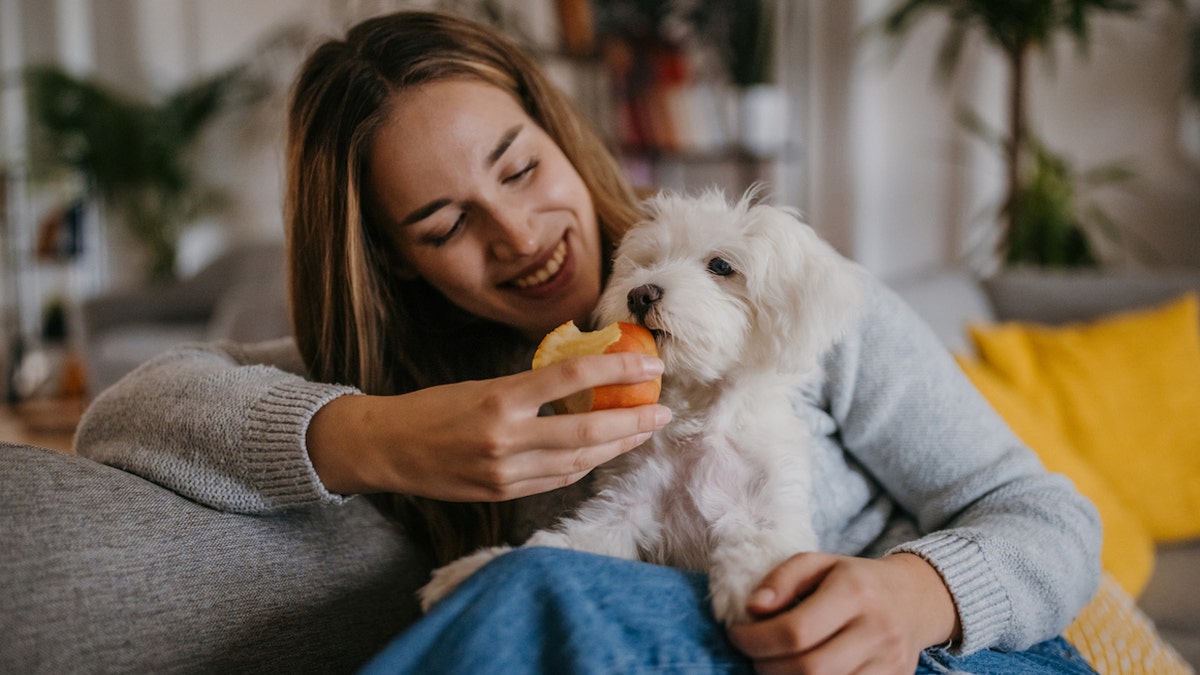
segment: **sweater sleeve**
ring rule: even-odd
[[[244,514],[264,514],[310,504],[339,503],[345,499],[324,489],[309,459],[305,442],[309,421],[319,408],[336,397],[359,392],[351,387],[310,382],[300,375],[303,364],[291,338],[254,345],[223,343],[183,345],[155,357],[100,394],[86,411],[75,436],[77,454],[126,470],[209,507]]]
[[[915,521],[922,536],[890,550],[918,554],[936,568],[951,591],[962,625],[961,653],[987,648],[1022,649],[1060,633],[1094,593],[1099,581],[1100,526],[1096,511],[1065,476],[1047,473],[1034,453],[1021,443],[973,386],[929,328],[890,290],[874,281],[860,326],[826,358],[826,403],[839,428],[844,447]]]

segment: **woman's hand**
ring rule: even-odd
[[[920,650],[958,638],[961,630],[951,596],[937,571],[917,555],[901,553],[878,559],[855,558],[818,553],[798,553],[767,575],[747,605],[756,621],[729,629],[732,643],[752,659],[759,673],[902,673],[908,675],[916,670]]]
[[[538,409],[545,403],[594,386],[643,382],[661,374],[663,365],[659,359],[628,353],[577,358],[512,376],[438,386],[399,396],[346,396],[333,400],[314,415],[307,434],[308,451],[315,469],[327,489],[339,493],[397,492],[449,501],[502,501],[551,490],[573,483],[599,465],[643,443],[670,420],[670,411],[660,404],[579,414],[538,417]]]

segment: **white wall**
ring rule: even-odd
[[[1163,4],[1137,24],[1109,19],[1097,25],[1092,58],[1082,64],[1068,44],[1059,50],[1060,67],[1055,78],[1042,78],[1033,89],[1035,122],[1045,136],[1073,149],[1082,166],[1101,164],[1117,159],[1127,159],[1137,175],[1127,194],[1115,193],[1103,201],[1117,219],[1129,225],[1150,242],[1164,263],[1200,266],[1200,158],[1186,156],[1180,127],[1187,62],[1178,56],[1188,48],[1188,24]]]
[[[794,0],[792,37],[806,38],[783,45],[789,59],[782,72],[797,91],[795,124],[804,149],[805,164],[798,170],[776,174],[789,183],[776,191],[797,201],[817,228],[843,250],[885,278],[932,266],[963,261],[987,230],[977,216],[1000,199],[1003,181],[997,156],[964,133],[953,119],[955,100],[968,102],[997,125],[1002,123],[1006,71],[990,53],[973,49],[962,76],[948,92],[933,82],[933,54],[942,34],[938,20],[925,22],[895,55],[869,26],[891,6],[891,0]],[[1138,175],[1132,195],[1108,194],[1103,203],[1150,242],[1164,264],[1200,266],[1200,168],[1181,152],[1179,95],[1184,69],[1185,27],[1180,15],[1164,8],[1141,20],[1099,21],[1090,59],[1083,63],[1069,44],[1057,51],[1058,67],[1052,75],[1035,66],[1031,108],[1033,126],[1055,146],[1084,165],[1129,157]],[[88,17],[95,75],[141,91],[161,90],[240,58],[277,25],[298,21],[326,34],[367,13],[404,4],[344,0],[0,0],[21,5],[26,58],[63,56],[88,40],[63,43],[64,12]],[[230,209],[211,227],[229,241],[281,237],[282,102],[257,120],[224,125],[206,139],[203,166],[207,175],[233,194]],[[278,65],[293,70],[298,60]]]
[[[945,24],[935,17],[918,25],[899,52],[892,54],[874,26],[893,4],[890,0],[810,0],[808,33],[813,67],[809,125],[811,215],[815,224],[844,251],[884,277],[899,276],[933,266],[964,261],[986,268],[978,258],[995,232],[984,215],[999,202],[1003,189],[1002,167],[996,154],[962,130],[953,117],[956,106],[967,104],[995,126],[1003,128],[1008,74],[994,53],[973,44],[949,91],[934,82],[934,62]],[[1137,175],[1126,191],[1113,190],[1097,193],[1097,200],[1116,217],[1149,243],[1161,265],[1200,267],[1200,164],[1182,151],[1187,143],[1200,143],[1200,138],[1181,138],[1180,125],[1187,31],[1184,15],[1163,5],[1139,19],[1108,18],[1096,21],[1089,58],[1082,59],[1070,41],[1053,51],[1057,67],[1050,72],[1038,60],[1030,70],[1030,125],[1054,148],[1083,168],[1125,159]]]

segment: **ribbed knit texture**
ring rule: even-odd
[[[889,289],[875,283],[861,323],[825,358],[823,383],[797,392],[796,410],[814,432],[814,521],[823,550],[861,556],[904,550],[920,555],[940,572],[954,598],[964,632],[955,650],[968,653],[985,648],[1022,649],[1060,633],[1098,585],[1100,526],[1095,510],[1064,477],[1046,473],[1034,454],[1020,443],[965,377],[936,337]],[[97,398],[82,422],[75,444],[79,453],[139,474],[205,505],[243,513],[267,513],[304,504],[340,502],[321,485],[308,459],[303,439],[312,415],[330,399],[358,391],[349,387],[306,382],[294,343],[284,341],[266,345],[194,345],[176,349],[149,362]],[[534,500],[543,505],[567,505],[557,494]],[[532,515],[530,523],[546,524],[552,512]]]
[[[912,552],[931,562],[939,571],[954,595],[964,629],[964,638],[960,648],[965,652],[975,651],[977,647],[994,644],[1000,639],[1013,611],[1005,590],[983,562],[981,549],[977,544],[948,533],[937,533],[912,543],[897,547],[890,552]]]
[[[318,409],[334,398],[359,391],[351,387],[310,382],[280,367],[298,368],[300,362],[293,343],[286,339],[258,348],[227,344],[183,346],[156,357],[98,396],[82,420],[75,440],[77,453],[142,476],[195,501],[221,510],[249,514],[264,514],[316,503],[339,503],[345,499],[326,490],[313,469],[304,443],[309,422]]]

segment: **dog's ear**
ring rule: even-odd
[[[860,314],[866,273],[839,254],[792,211],[761,205],[747,211],[747,259],[743,264],[748,293],[756,312],[756,328],[750,353],[781,370],[797,371],[809,369],[850,327]]]

